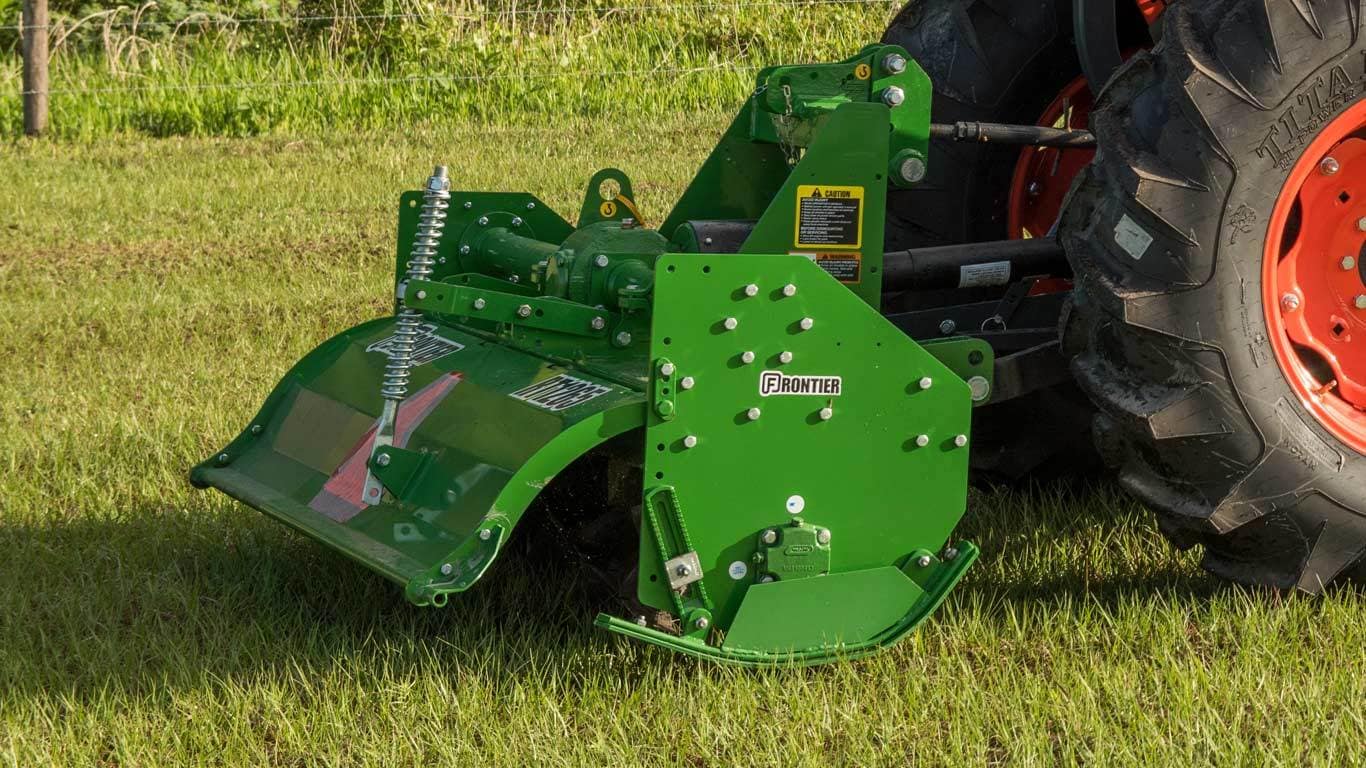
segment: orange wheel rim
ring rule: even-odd
[[[1007,233],[1009,238],[1043,237],[1051,231],[1058,218],[1064,200],[1073,180],[1096,154],[1093,149],[1066,149],[1043,147],[1031,147],[1023,150],[1017,162],[1012,179],[1007,211]],[[1036,124],[1048,127],[1086,129],[1093,104],[1093,97],[1084,76],[1075,79],[1046,107]]]

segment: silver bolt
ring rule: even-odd
[[[757,421],[761,415],[761,409],[757,407],[752,407],[745,413],[749,421]]]
[[[888,107],[893,108],[900,106],[905,101],[905,93],[899,86],[890,86],[882,91],[881,98],[882,102]]]
[[[928,446],[930,442],[930,437],[926,434],[919,434],[915,439],[915,444],[919,447],[923,448]]]
[[[776,543],[778,539],[778,532],[774,529],[767,529],[762,535],[762,540],[765,544],[772,545]]]
[[[535,202],[529,202],[526,204],[526,208],[528,211],[533,210],[537,207]]]
[[[229,455],[225,453],[220,453],[217,458],[218,463],[223,464],[228,463],[229,459]]]
[[[685,390],[691,390],[695,385],[695,378],[688,376],[681,379],[679,383],[680,389]]]
[[[647,618],[643,614],[636,616],[634,621],[637,625],[645,628],[648,624]]]
[[[930,566],[932,562],[931,556],[927,555],[921,555],[917,561],[917,565],[922,568],[926,568]]]
[[[746,297],[751,297],[757,296],[760,288],[755,284],[751,283],[746,285],[743,290]]]
[[[624,347],[629,345],[632,340],[632,336],[629,332],[623,331],[618,333],[615,340],[617,344]]]
[[[1366,217],[1363,217],[1358,220],[1358,227],[1359,231],[1366,232]]]
[[[482,310],[486,307],[487,303],[485,299],[481,298],[476,298],[473,303],[473,308],[476,310]]]
[[[452,574],[454,569],[452,563],[445,563],[440,566],[440,571],[442,575],[448,576]]]
[[[391,462],[391,458],[389,454],[385,453],[381,453],[376,457],[375,462],[379,467],[387,467]]]
[[[712,245],[714,241],[712,237],[709,236],[704,238],[704,244],[707,245]]]
[[[610,260],[608,256],[604,254],[598,254],[594,260],[594,264],[598,267],[602,268],[608,266],[610,262]]]
[[[1336,174],[1340,169],[1340,163],[1334,158],[1330,156],[1324,158],[1320,164],[1320,170],[1322,174],[1330,176]]]
[[[1298,309],[1301,304],[1300,298],[1295,293],[1285,293],[1281,299],[1281,306],[1284,312],[1292,312]]]
[[[601,330],[605,328],[606,322],[603,317],[593,317],[590,323],[591,328],[594,330]]]
[[[933,379],[927,376],[921,378],[918,383],[919,388],[922,390],[927,390],[931,388],[933,384]]]
[[[696,619],[694,623],[695,627],[699,629],[707,629],[710,623],[708,618],[704,616]]]
[[[523,220],[519,217],[514,217],[511,222],[511,223],[514,228],[522,226]]]
[[[1027,187],[1027,191],[1030,196],[1035,197],[1039,196],[1043,189],[1042,185],[1037,181],[1031,181]]]
[[[251,427],[251,434],[255,435],[259,435],[263,430],[263,426],[259,424],[256,424]]]
[[[759,583],[771,583],[774,581],[774,577],[766,574],[759,579]]]
[[[811,330],[814,325],[814,319],[807,317],[801,319],[799,323],[799,327],[804,331]]]
[[[782,289],[782,295],[785,297],[791,297],[796,295],[797,291],[797,287],[793,284],[789,284],[784,285]]]
[[[698,438],[693,435],[688,435],[683,439],[683,443],[684,447],[690,449],[695,447],[698,443]]]
[[[467,210],[472,209],[473,205],[472,201],[467,201],[463,203],[463,208]]]
[[[791,363],[793,359],[793,354],[789,351],[784,351],[780,353],[779,358],[780,363],[785,364]]]
[[[471,251],[471,247],[467,244],[460,246],[459,251],[462,255],[468,255]]]
[[[481,226],[487,226],[490,220],[485,216],[478,218],[478,224]]]
[[[723,320],[723,325],[726,330],[735,330],[738,326],[738,320],[733,317],[728,317]]]
[[[745,364],[750,364],[754,362],[755,358],[755,353],[751,351],[746,351],[741,354],[741,361]]]
[[[659,366],[659,373],[666,378],[672,376],[676,371],[676,366],[670,362],[666,362]]]
[[[522,318],[528,318],[532,313],[532,307],[528,304],[523,304],[518,307],[516,314]]]
[[[927,171],[925,163],[921,158],[912,156],[902,161],[899,169],[899,173],[905,181],[912,183],[917,183],[921,181],[925,178]]]
[[[950,547],[944,551],[943,558],[946,561],[951,561],[956,559],[960,552],[956,548]]]
[[[823,421],[832,420],[834,412],[832,407],[827,406],[819,410],[819,418]]]
[[[418,300],[422,300],[426,298],[427,294],[424,290],[420,290],[416,292],[416,297]]]
[[[818,543],[825,545],[830,543],[831,539],[831,532],[827,529],[822,529],[818,532],[817,537]]]
[[[960,448],[965,447],[968,443],[968,437],[964,434],[960,434],[954,437],[954,445]]]
[[[939,328],[942,335],[950,335],[956,332],[956,322],[951,319],[945,319],[940,323]]]
[[[1366,294],[1355,296],[1354,305],[1358,310],[1366,310]]]
[[[975,402],[981,402],[986,400],[991,394],[991,384],[984,376],[972,376],[967,382],[969,386],[971,399]]]
[[[1353,270],[1356,266],[1356,261],[1354,257],[1349,255],[1343,258],[1340,263],[1341,268],[1345,271]]]
[[[446,257],[439,257],[438,259],[438,263],[443,264],[445,264],[447,261]]]
[[[885,72],[892,75],[898,75],[905,71],[907,64],[907,60],[899,54],[892,53],[883,58],[882,62],[882,66]]]
[[[677,566],[675,570],[676,576],[685,577],[691,574],[691,567],[685,563]]]

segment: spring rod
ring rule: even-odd
[[[446,166],[436,166],[424,189],[424,196],[403,286],[399,290],[399,309],[380,390],[383,401],[383,408],[372,447],[372,455],[393,444],[399,403],[407,394],[414,353],[422,327],[422,312],[408,307],[404,297],[407,283],[417,280],[428,280],[432,274],[450,203],[450,185]],[[377,504],[382,496],[382,485],[369,469],[363,491],[363,503]]]

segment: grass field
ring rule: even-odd
[[[928,626],[892,652],[861,663],[804,670],[736,671],[677,657],[593,630],[580,584],[516,559],[501,562],[477,588],[442,610],[414,609],[384,581],[216,493],[191,491],[185,470],[237,432],[290,363],[335,331],[386,311],[396,194],[419,183],[434,161],[449,161],[462,188],[526,188],[571,211],[590,172],[608,163],[632,172],[647,217],[658,219],[723,125],[725,114],[703,112],[623,125],[559,124],[541,131],[452,126],[399,135],[340,133],[309,139],[107,139],[84,144],[18,143],[0,151],[0,340],[4,371],[0,402],[0,766],[587,765],[1349,765],[1366,755],[1366,594],[1343,589],[1314,601],[1224,587],[1165,544],[1144,512],[1117,493],[974,494],[961,534],[983,546],[983,559]]]

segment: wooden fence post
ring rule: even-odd
[[[23,101],[24,133],[30,136],[39,136],[46,130],[48,119],[48,101],[49,79],[48,75],[49,23],[47,0],[24,0],[22,13]]]

